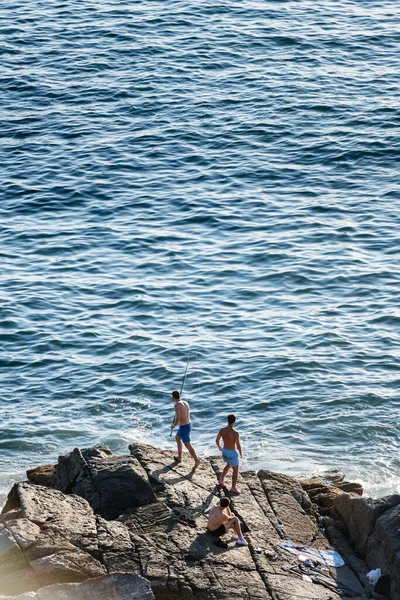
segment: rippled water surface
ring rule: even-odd
[[[400,342],[399,323],[400,69],[399,6],[391,1],[307,0],[284,1],[86,1],[6,2],[1,10],[0,46],[2,54],[0,107],[2,143],[0,147],[0,378],[0,505],[12,482],[24,476],[25,468],[52,461],[75,446],[103,443],[122,454],[133,439],[170,447],[171,390],[181,385],[189,349],[193,346],[184,392],[192,407],[194,444],[202,455],[215,451],[214,439],[228,412],[236,411],[248,467],[267,467],[291,473],[311,473],[337,466],[376,496],[400,489],[399,426]]]

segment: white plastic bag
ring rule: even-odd
[[[376,569],[371,571],[367,573],[366,577],[371,584],[376,585],[377,581],[378,581],[382,574],[381,569],[379,568]]]

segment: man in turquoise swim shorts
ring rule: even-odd
[[[185,445],[192,457],[195,463],[194,466],[194,471],[200,465],[200,461],[194,449],[191,444],[190,431],[191,431],[190,410],[189,404],[181,399],[179,391],[175,390],[172,393],[172,397],[175,404],[175,418],[171,429],[174,429],[177,424],[179,424],[179,428],[176,435],[176,439],[178,452],[178,462],[181,462],[182,458],[183,444]]]
[[[228,425],[220,430],[216,439],[216,443],[219,450],[222,451],[222,459],[227,463],[223,471],[221,478],[218,482],[223,488],[226,485],[224,480],[230,469],[232,467],[233,471],[232,478],[232,483],[231,494],[241,494],[237,487],[237,483],[239,471],[239,456],[243,459],[239,433],[233,428],[236,421],[236,417],[233,413],[227,416]],[[222,447],[220,443],[221,437],[225,446]]]

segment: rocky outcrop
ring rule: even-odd
[[[223,466],[219,457],[202,459],[200,467],[194,472],[187,454],[179,464],[171,451],[161,451],[147,445],[132,444],[128,456],[113,456],[107,447],[76,450],[61,458],[53,471],[47,468],[46,486],[38,485],[40,471],[34,469],[31,481],[18,484],[13,488],[0,520],[0,592],[13,597],[24,594],[19,600],[70,600],[98,600],[156,599],[162,600],[337,600],[349,594],[360,600],[368,597],[368,587],[361,585],[355,573],[364,578],[367,567],[360,557],[349,558],[349,565],[336,568],[325,564],[322,557],[318,563],[308,564],[301,555],[307,548],[320,556],[332,547],[320,529],[317,508],[305,487],[295,478],[267,471],[241,473],[240,481],[241,495],[231,497],[232,511],[238,516],[249,545],[241,548],[227,534],[219,545],[207,531],[207,513],[227,492],[216,483]],[[287,541],[301,548],[291,553],[280,545]],[[391,521],[380,525],[383,529],[392,527]],[[342,547],[350,554],[351,545]]]
[[[16,485],[19,507],[7,512],[0,519],[0,523],[5,527],[0,533],[0,553],[2,567],[0,571],[0,589],[3,593],[14,594],[61,582],[77,582],[106,574],[106,569],[97,559],[99,555],[96,518],[91,508],[85,500],[77,496],[69,496],[55,490],[29,483],[21,483]],[[18,578],[14,566],[18,564]]]
[[[106,447],[82,449],[76,449],[68,455],[60,457],[54,473],[54,487],[67,494],[73,493],[79,495],[87,500],[95,512],[107,519],[117,518],[124,510],[133,506],[140,506],[157,501],[143,467],[133,456],[113,456],[110,450]]]
[[[335,503],[336,510],[346,525],[358,555],[364,559],[370,570],[380,568],[383,574],[389,575],[391,579],[391,596],[393,600],[400,600],[400,495],[394,495],[376,500],[369,498],[360,497],[345,493],[337,497]]]

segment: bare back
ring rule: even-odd
[[[191,422],[190,419],[190,409],[189,405],[186,401],[180,400],[179,401],[175,403],[175,406],[176,420],[179,425],[179,426],[183,426]]]
[[[239,435],[237,431],[233,427],[228,425],[227,427],[221,429],[219,433],[223,440],[224,444],[224,448],[228,450],[235,450],[238,445]]]
[[[229,517],[219,506],[215,506],[210,509],[209,513],[208,524],[208,528],[212,531],[216,530],[220,525],[224,524],[228,521]]]

